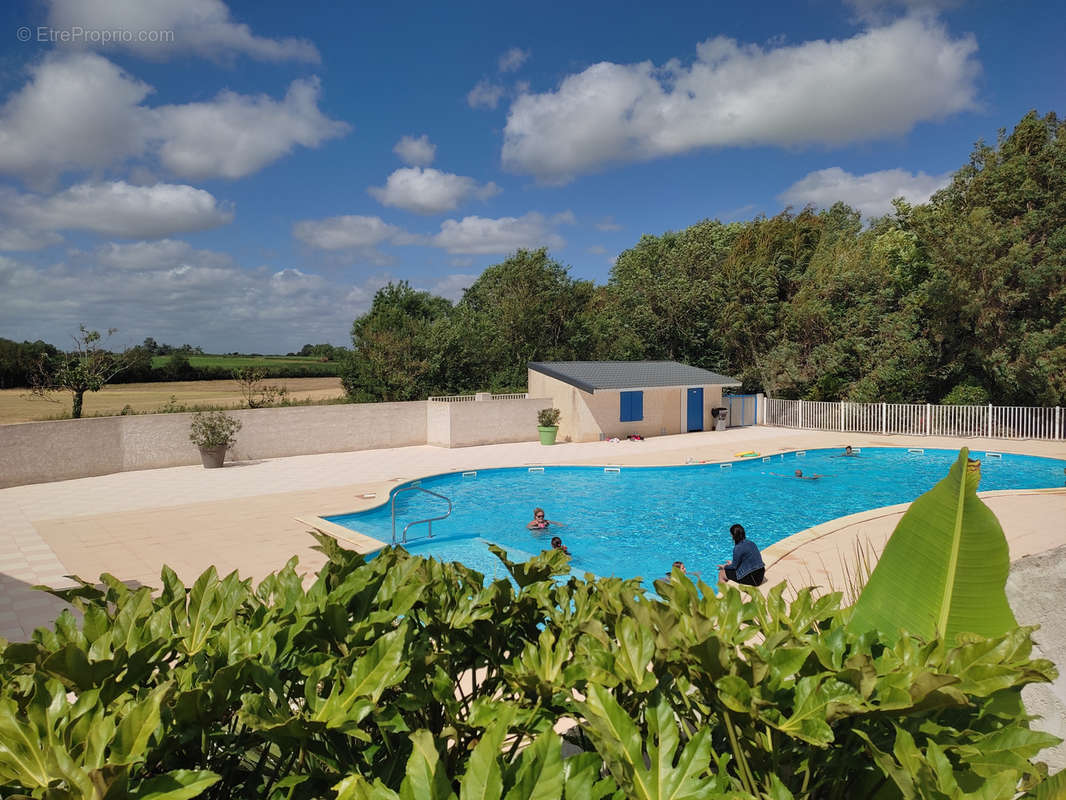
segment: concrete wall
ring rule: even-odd
[[[251,409],[229,412],[244,423],[226,459],[233,461],[430,444],[449,447],[520,441],[536,441],[536,411],[551,404],[545,400],[500,400],[487,402],[441,403],[424,401]],[[128,471],[195,464],[200,463],[199,451],[187,438],[193,414],[153,414],[0,425],[0,488]]]
[[[533,370],[528,370],[529,396],[550,398],[555,407],[561,410],[559,439],[581,442],[638,434],[645,437],[680,433],[687,431],[687,388],[703,388],[703,430],[711,430],[715,427],[710,410],[721,406],[722,387],[718,385],[637,388],[643,392],[643,420],[634,422],[620,422],[620,390],[601,390],[594,393],[585,392],[562,381]]]

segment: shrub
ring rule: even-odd
[[[538,411],[538,425],[541,427],[553,427],[558,425],[561,413],[559,409],[552,408],[542,409]]]
[[[983,387],[968,383],[959,383],[941,401],[941,405],[970,406],[987,405],[989,401],[989,394]]]
[[[200,448],[228,447],[233,445],[236,440],[235,435],[242,426],[241,421],[230,416],[222,411],[196,412],[191,423],[189,439]]]
[[[488,582],[474,570],[388,548],[369,563],[319,534],[327,561],[313,585],[304,588],[294,560],[258,585],[208,570],[188,589],[165,567],[160,591],[129,587],[111,576],[54,593],[81,609],[84,621],[65,611],[53,631],[37,630],[31,643],[9,645],[0,658],[0,738],[40,758],[19,758],[0,747],[0,795],[145,797],[167,785],[176,797],[369,798],[472,796],[495,785],[494,797],[589,797],[828,798],[961,796],[960,785],[989,797],[1010,797],[1042,777],[1029,758],[1055,738],[1028,730],[1017,689],[1055,674],[1048,661],[1030,659],[1030,628],[1019,628],[1002,637],[923,641],[905,636],[893,646],[848,629],[836,595],[817,599],[806,589],[789,606],[779,585],[765,597],[757,590],[696,586],[687,578],[655,583],[656,597],[631,580],[568,577],[565,555],[554,551],[517,564],[495,549],[511,578]],[[564,760],[556,724],[578,722],[564,737],[583,752]],[[666,783],[660,796],[639,791],[658,780]],[[419,792],[418,775],[433,783]]]

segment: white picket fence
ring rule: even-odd
[[[1049,408],[1010,406],[952,406],[948,405],[829,402],[775,399],[766,398],[764,424],[772,426],[843,432],[1016,439],[1066,440],[1066,416],[1060,407]]]

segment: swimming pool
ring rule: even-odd
[[[493,578],[505,574],[501,563],[487,549],[488,542],[499,544],[513,560],[523,560],[550,546],[550,536],[559,535],[573,555],[573,570],[607,576],[657,578],[668,572],[674,559],[684,561],[689,571],[701,571],[705,579],[715,580],[715,565],[729,560],[733,548],[728,526],[739,521],[760,549],[819,523],[865,510],[912,501],[944,477],[959,451],[910,448],[863,448],[858,456],[846,457],[836,448],[783,453],[726,464],[704,464],[668,467],[520,467],[438,475],[397,486],[393,491],[415,484],[452,499],[453,512],[447,519],[433,523],[433,539],[425,539],[426,524],[411,527],[407,548],[415,553],[461,562]],[[982,459],[981,490],[1063,487],[1065,460],[975,451],[970,457]],[[385,542],[392,542],[390,503],[374,509],[325,519]],[[397,538],[407,523],[445,513],[447,502],[421,492],[403,492],[396,498]],[[541,533],[525,529],[535,506],[544,507],[548,518],[566,524]],[[799,480],[792,476],[795,470],[824,476],[816,480]]]

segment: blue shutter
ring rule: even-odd
[[[643,393],[640,391],[622,391],[620,394],[620,422],[639,421],[643,420]]]

